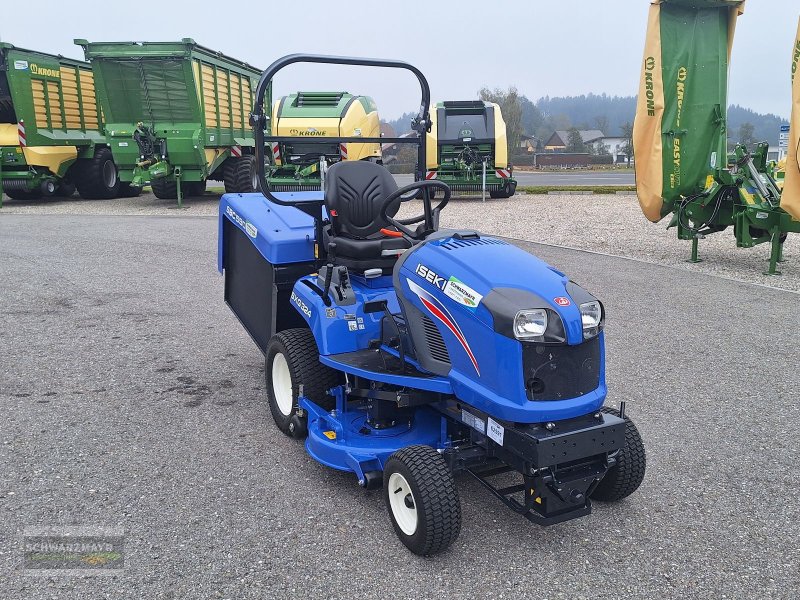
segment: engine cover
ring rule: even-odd
[[[603,333],[591,340],[584,340],[579,304],[596,299],[543,261],[502,239],[482,236],[470,231],[442,231],[433,235],[401,256],[393,270],[394,286],[410,332],[418,362],[423,369],[451,379],[454,391],[460,399],[501,419],[529,423],[571,418],[601,407],[606,395]],[[553,322],[560,320],[560,338],[542,345],[521,342],[513,336],[513,320],[519,310],[544,308]]]

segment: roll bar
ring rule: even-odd
[[[262,74],[257,87],[254,108],[250,116],[250,123],[254,131],[256,165],[259,183],[259,190],[270,201],[280,205],[294,206],[321,221],[322,217],[322,201],[303,201],[291,202],[280,199],[270,191],[266,175],[266,158],[265,154],[266,142],[281,142],[301,140],[305,143],[327,144],[334,142],[417,144],[418,148],[417,179],[422,181],[426,164],[426,133],[432,129],[429,112],[430,100],[430,87],[425,77],[419,69],[408,63],[397,60],[302,54],[291,54],[278,59],[269,66]],[[417,136],[401,138],[337,137],[310,138],[304,137],[264,135],[269,118],[265,113],[264,101],[273,79],[278,72],[286,67],[296,63],[314,63],[348,65],[402,69],[410,71],[416,76],[421,88],[421,100],[418,114],[412,121],[412,129],[417,132]],[[424,197],[425,204],[430,204],[429,194],[425,190]],[[272,107],[266,107],[270,112]]]

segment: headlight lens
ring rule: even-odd
[[[602,309],[599,301],[593,301],[591,302],[580,304],[580,312],[582,321],[583,333],[584,339],[589,339],[598,335],[602,321]]]
[[[547,329],[548,321],[547,311],[543,309],[520,310],[516,315],[514,321],[514,334],[517,339],[522,340],[542,340]]]

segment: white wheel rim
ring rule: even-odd
[[[287,361],[282,353],[276,353],[273,359],[271,374],[273,395],[277,405],[282,414],[286,416],[290,416],[293,408],[292,383]]]
[[[113,162],[107,160],[103,165],[102,172],[105,185],[109,188],[115,187],[117,180],[117,175],[116,168]]]
[[[390,508],[397,524],[403,533],[410,536],[414,534],[417,528],[418,522],[418,518],[416,505],[411,488],[406,479],[399,473],[391,473],[388,484],[388,489]]]

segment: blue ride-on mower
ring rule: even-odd
[[[423,90],[419,112],[412,124],[417,136],[398,138],[339,137],[337,143],[410,143],[418,145],[417,168],[424,168],[431,91],[419,69],[399,61],[290,54],[272,64],[259,81],[251,123],[255,130],[261,193],[224,195],[220,203],[218,268],[224,273],[225,299],[264,354],[267,397],[274,421],[282,432],[304,440],[307,453],[326,466],[353,473],[361,487],[382,488],[392,524],[401,541],[415,554],[428,555],[443,551],[459,536],[462,515],[454,474],[470,475],[508,506],[535,523],[547,526],[591,513],[591,500],[617,501],[636,491],[645,474],[645,452],[639,433],[624,411],[605,407],[604,306],[598,299],[555,269],[507,241],[470,230],[439,228],[439,218],[451,198],[447,184],[424,179],[399,189],[389,171],[374,162],[342,161],[327,170],[323,191],[270,193],[265,175],[265,144],[297,139],[271,135],[264,105],[266,91],[278,70],[297,62],[359,65],[410,70]],[[421,206],[418,217],[398,218],[404,202]],[[314,136],[299,130],[305,144],[314,144]]]

